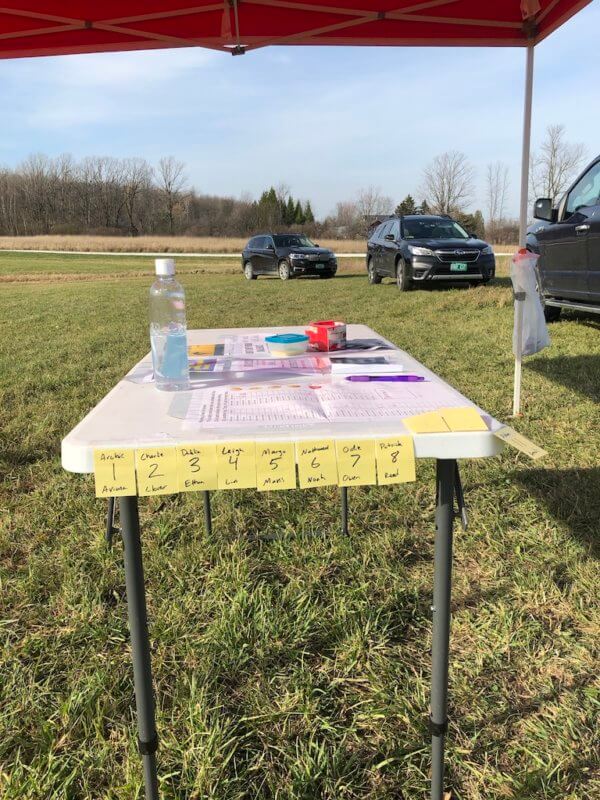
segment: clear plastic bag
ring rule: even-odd
[[[531,355],[550,345],[550,339],[545,320],[542,305],[537,291],[535,267],[538,256],[522,248],[513,256],[511,268],[511,278],[515,295],[515,319],[513,333],[513,352],[516,357]]]

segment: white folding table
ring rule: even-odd
[[[456,515],[454,501],[462,504],[461,492],[457,491],[458,459],[495,456],[505,446],[494,434],[502,425],[478,408],[488,425],[488,431],[413,434],[416,458],[436,458],[436,528],[434,554],[432,676],[430,719],[432,742],[431,800],[441,800],[443,795],[444,745],[447,728],[447,706],[453,521]],[[130,449],[160,445],[206,444],[231,439],[231,431],[193,427],[173,414],[173,394],[157,391],[153,383],[142,380],[152,367],[149,353],[87,415],[62,441],[62,465],[66,470],[77,473],[93,473],[93,450],[115,447]],[[156,764],[157,739],[137,496],[119,497],[121,530],[124,546],[125,574],[137,714],[139,746],[143,761],[146,799],[155,800],[159,797]],[[318,438],[345,439],[351,436],[374,438],[407,433],[401,419],[364,420],[301,425],[293,430],[259,430],[248,428],[245,438],[289,441],[312,440]],[[455,393],[463,406],[475,406],[423,365],[366,326],[348,325],[348,339],[381,339],[393,347],[403,370],[423,375],[427,380]],[[188,333],[188,344],[218,343],[228,335],[261,333],[260,329],[193,330]],[[269,328],[268,333],[304,332],[302,327]],[[347,522],[347,492],[342,488],[342,512],[345,526]],[[204,491],[206,520],[210,527],[209,493]],[[288,379],[296,383],[312,380],[295,374]],[[253,382],[261,379],[254,374]]]

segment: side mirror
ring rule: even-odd
[[[269,243],[267,246],[267,249],[271,250],[275,250],[274,245],[273,243]]]
[[[550,222],[556,221],[556,215],[555,211],[552,207],[552,200],[549,198],[538,198],[535,202],[533,212],[534,218]]]
[[[385,235],[384,239],[388,241],[395,241],[395,238],[393,234],[391,233],[389,233]]]
[[[479,238],[476,233],[472,231],[468,231],[468,236],[473,239],[475,239]]]

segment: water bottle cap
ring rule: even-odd
[[[171,258],[159,258],[155,260],[155,268],[157,276],[173,276],[175,273],[175,260]]]

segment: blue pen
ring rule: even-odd
[[[372,381],[395,382],[421,382],[426,379],[422,376],[411,374],[403,374],[399,375],[355,375],[347,376],[346,380],[354,382],[368,382]]]

